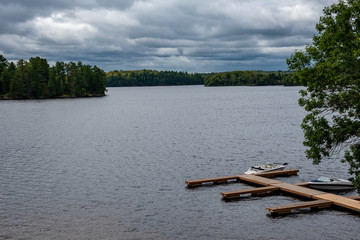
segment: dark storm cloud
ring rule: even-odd
[[[46,57],[50,62],[59,61],[82,61],[88,64],[95,64],[107,70],[148,68],[204,72],[238,70],[243,69],[286,70],[285,60],[296,49],[300,49],[310,42],[315,31],[314,27],[322,13],[323,7],[336,1],[284,0],[271,0],[267,1],[253,0],[132,0],[125,1],[111,0],[66,0],[58,1],[36,0],[2,0],[0,6],[0,53],[10,60],[27,59],[33,56]]]

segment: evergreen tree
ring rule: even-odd
[[[6,93],[10,92],[11,82],[13,81],[15,74],[16,68],[15,64],[11,63],[10,63],[8,67],[4,68],[1,75],[2,89],[3,92]]]
[[[96,94],[104,94],[104,93],[106,90],[105,82],[106,80],[106,75],[104,71],[96,66],[94,66],[92,70],[93,70],[93,74],[95,81],[94,87],[95,93]]]
[[[57,83],[55,82],[57,81],[56,76],[56,69],[55,67],[51,67],[49,70],[49,75],[48,88],[47,86],[48,90],[49,97],[54,97],[58,95]]]
[[[66,76],[65,83],[66,87],[65,89],[65,93],[71,96],[73,96],[75,95],[74,86],[76,70],[76,64],[73,62],[68,62],[70,63],[66,64]]]
[[[17,68],[16,77],[18,82],[21,87],[19,88],[20,90],[18,91],[19,95],[19,97],[23,96],[24,98],[29,96],[30,94],[31,85],[30,78],[30,67],[29,62],[26,61],[22,59],[20,59],[17,63]]]
[[[2,55],[0,55],[0,95],[6,93],[8,89],[7,85],[9,84],[2,78],[2,74],[6,69],[8,65],[8,62],[6,58]]]
[[[56,62],[55,66],[52,68],[54,68],[55,80],[54,82],[56,91],[58,93],[55,95],[59,96],[61,96],[64,94],[64,90],[66,83],[66,72],[65,63],[63,62]]]
[[[49,65],[47,62],[47,60],[39,57],[34,57],[36,58],[30,58],[30,81],[31,83],[30,96],[38,98],[40,97],[44,97],[48,96],[47,84],[49,79]]]

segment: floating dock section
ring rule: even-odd
[[[307,188],[307,183],[302,183],[292,184],[286,183],[272,179],[269,179],[279,176],[286,176],[297,175],[299,170],[293,169],[291,170],[273,171],[273,172],[250,175],[241,175],[222,177],[204,179],[185,181],[188,187],[197,187],[201,186],[205,183],[222,184],[231,181],[238,181],[261,186],[254,188],[228,192],[222,192],[221,194],[224,199],[232,199],[239,198],[244,195],[258,196],[275,192],[283,192],[302,197],[307,199],[311,199],[311,201],[302,202],[298,203],[265,208],[273,215],[284,214],[296,209],[307,208],[313,209],[326,208],[333,206],[338,206],[355,212],[360,213],[360,195],[346,197]]]
[[[232,176],[220,177],[203,179],[195,180],[185,181],[188,187],[197,187],[201,186],[206,183],[219,184],[227,183],[229,181],[237,181],[242,180],[246,181],[246,176],[253,176],[255,175],[234,175],[236,176]],[[292,170],[272,171],[274,172],[256,174],[258,175],[255,176],[262,176],[269,178],[273,178],[279,176],[285,176],[298,175],[296,174],[300,171],[299,170],[293,169]]]
[[[331,207],[334,203],[332,201],[326,200],[311,200],[313,201],[309,201],[291,204],[284,205],[271,207],[265,208],[273,215],[286,214],[291,213],[292,210],[300,209],[305,208],[310,208],[310,210],[316,210],[318,209]],[[360,196],[359,195],[356,195],[352,196],[346,196],[347,199],[360,200]]]

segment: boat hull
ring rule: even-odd
[[[329,191],[339,191],[352,190],[353,188],[354,187],[350,184],[335,184],[317,183],[313,183],[309,182],[309,187],[313,189]]]

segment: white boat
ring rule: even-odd
[[[275,171],[282,170],[286,167],[287,163],[279,164],[281,163],[268,163],[264,165],[254,166],[253,166],[246,171],[245,174],[255,174],[259,173]]]
[[[353,189],[353,185],[351,181],[343,179],[335,178],[321,177],[317,179],[309,182],[308,183],[310,188],[317,189],[317,190],[342,191],[349,190]]]

